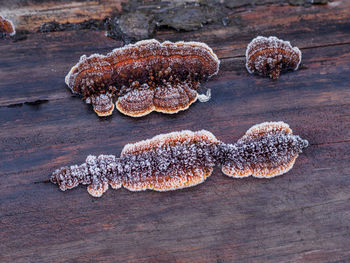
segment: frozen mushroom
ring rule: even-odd
[[[116,100],[116,108],[125,115],[136,117],[143,116],[155,111],[172,114],[188,108],[198,97],[197,91],[201,83],[209,79],[218,72],[220,61],[210,47],[203,43],[197,42],[179,42],[173,43],[168,41],[161,43],[153,39],[139,42],[115,49],[105,56],[97,54],[91,55],[90,57],[82,56],[79,61],[70,71],[64,80],[73,93],[81,94],[86,102],[93,104],[95,112],[100,116],[106,116],[111,114],[113,110],[111,103]],[[100,97],[103,93],[108,97]],[[206,99],[200,96],[201,101]],[[100,101],[104,106],[100,107]]]
[[[88,185],[88,192],[95,197],[99,197],[107,190],[109,184],[114,190],[123,187],[131,191],[153,190],[158,191],[169,191],[193,186],[204,182],[211,174],[215,165],[221,166],[223,173],[230,177],[241,178],[252,176],[260,178],[269,178],[284,174],[292,168],[296,159],[303,149],[308,146],[308,142],[293,134],[288,125],[282,122],[266,122],[254,126],[248,130],[244,136],[235,144],[226,144],[220,141],[211,133],[205,130],[194,132],[188,130],[159,135],[148,140],[126,145],[122,151],[120,159],[110,155],[88,156],[85,163],[79,166],[75,165],[58,169],[50,177],[51,182],[58,185],[60,189],[64,191],[80,184]]]
[[[301,62],[302,55],[300,50],[296,47],[292,47],[289,41],[284,41],[272,36],[268,37],[257,36],[259,37],[254,38],[247,47],[246,54],[246,67],[249,73],[257,72],[259,74],[267,76],[274,79],[278,79],[281,71],[286,70],[297,70]]]

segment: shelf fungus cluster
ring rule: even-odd
[[[2,34],[10,36],[14,36],[15,34],[16,33],[14,24],[9,20],[6,19],[1,16],[0,17],[0,34]]]
[[[129,116],[137,117],[146,115],[153,111],[172,113],[187,109],[199,96],[197,91],[201,83],[218,73],[220,61],[210,47],[203,43],[195,42],[179,42],[173,43],[168,41],[161,43],[153,39],[139,42],[115,49],[105,56],[97,54],[91,55],[90,57],[82,56],[79,61],[70,71],[64,80],[73,93],[81,94],[86,102],[92,104],[95,112],[100,116],[107,116],[113,113],[114,103],[116,99],[116,108],[121,112]]]
[[[302,55],[300,50],[296,47],[292,47],[289,41],[284,41],[272,36],[267,38],[267,37],[258,36],[251,41],[247,48],[246,53],[246,67],[249,73],[257,72],[259,74],[263,75],[268,76],[273,79],[278,79],[281,71],[290,70],[297,70],[301,62]]]
[[[159,135],[151,139],[131,144],[127,144],[122,151],[120,159],[112,155],[88,156],[85,163],[62,168],[55,171],[51,176],[50,181],[58,186],[63,191],[76,187],[80,184],[88,185],[88,192],[95,197],[99,197],[111,186],[114,190],[123,187],[131,191],[140,191],[148,189],[159,191],[167,191],[190,187],[202,183],[212,172],[215,165],[220,166],[224,174],[231,177],[240,178],[251,176],[262,178],[269,178],[284,174],[292,168],[296,159],[303,149],[308,146],[308,142],[293,134],[288,125],[282,122],[266,122],[254,126],[248,130],[244,136],[234,144],[226,144],[220,141],[211,133],[205,130],[194,132],[188,130]]]

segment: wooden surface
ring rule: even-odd
[[[0,0],[0,11],[2,15],[13,21],[18,29],[24,30],[37,31],[41,24],[45,22],[55,21],[62,23],[70,22],[71,23],[81,22],[90,19],[102,19],[115,13],[121,12],[121,3],[128,1],[126,0],[67,0],[48,0],[44,1],[40,0]]]
[[[5,40],[0,42],[0,262],[254,262],[350,262],[350,11],[350,1],[332,1],[327,6],[297,7],[286,5],[266,5],[248,8],[234,15],[235,21],[226,27],[218,24],[209,25],[198,31],[188,33],[163,30],[156,34],[157,40],[193,40],[207,42],[221,58],[220,73],[204,86],[212,89],[212,99],[206,103],[195,102],[188,110],[175,115],[155,113],[136,119],[125,116],[115,111],[112,117],[99,119],[90,106],[71,94],[64,82],[64,77],[82,54],[105,53],[123,44],[105,37],[103,31],[72,31],[52,33],[30,33],[27,40],[16,42]],[[186,129],[194,130],[207,129],[226,143],[235,142],[253,125],[260,122],[281,120],[289,123],[293,131],[311,144],[297,160],[293,169],[284,176],[269,180],[249,178],[240,180],[225,177],[217,167],[205,183],[192,188],[162,193],[150,191],[135,193],[123,189],[107,191],[100,200],[91,197],[83,186],[63,193],[55,185],[44,182],[55,169],[65,165],[82,163],[88,154],[119,154],[124,144],[152,137],[157,134]],[[278,81],[247,74],[244,55],[246,45],[257,35],[275,35],[301,48],[303,55],[302,70],[281,75]]]

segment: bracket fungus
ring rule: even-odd
[[[296,47],[292,47],[289,41],[284,41],[273,36],[267,37],[259,36],[255,38],[248,44],[246,52],[246,67],[249,73],[253,73],[256,72],[262,75],[268,76],[273,79],[278,79],[281,71],[288,70],[297,70],[301,62],[302,55],[300,50]]]
[[[220,61],[210,47],[203,43],[197,42],[178,42],[174,43],[167,41],[160,43],[155,39],[141,41],[115,49],[105,56],[97,54],[91,55],[90,57],[82,56],[79,61],[70,71],[64,80],[73,93],[81,94],[86,103],[91,103],[98,116],[107,116],[113,113],[114,107],[114,102],[117,98],[116,108],[121,112],[129,116],[138,117],[146,115],[153,111],[172,113],[187,109],[198,97],[197,91],[201,82],[206,81],[218,73]]]
[[[216,139],[213,134],[205,130],[194,132],[188,130],[159,135],[150,139],[131,144],[127,144],[122,151],[120,159],[112,155],[88,156],[85,163],[57,169],[50,177],[51,182],[58,185],[62,191],[76,187],[80,184],[88,185],[88,192],[95,197],[99,197],[108,189],[109,185],[114,189],[125,188],[131,191],[140,191],[144,190],[167,191],[190,187],[204,182],[207,177],[211,175],[214,166],[219,165],[226,176],[238,178],[246,177],[251,175],[260,178],[269,178],[284,174],[292,168],[296,159],[303,149],[308,146],[308,141],[301,139],[298,135],[293,135],[292,131],[286,123],[280,122],[266,122],[254,126],[248,130],[244,136],[234,144],[226,144]]]
[[[16,33],[14,23],[13,25],[12,21],[6,19],[1,16],[0,17],[0,33],[11,36],[14,36],[15,34]]]

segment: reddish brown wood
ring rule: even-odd
[[[122,8],[120,3],[128,1],[126,0],[88,0],[82,1],[77,0],[73,1],[63,0],[52,0],[48,1],[34,0],[23,1],[19,0],[10,1],[4,0],[0,0],[0,13],[12,20],[17,28],[22,30],[37,31],[41,24],[47,22],[54,21],[62,23],[70,22],[71,23],[77,23],[92,19],[104,19],[104,18],[120,12]]]

